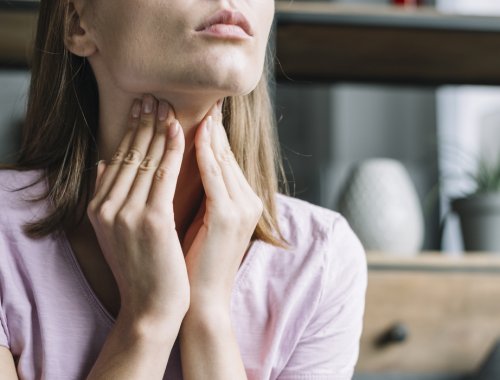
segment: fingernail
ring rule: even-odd
[[[139,99],[135,99],[132,108],[132,116],[133,118],[137,118],[140,116],[141,108],[141,102]]]
[[[180,126],[178,121],[174,121],[169,125],[168,132],[168,137],[172,139],[173,138],[177,135],[180,129]]]
[[[146,95],[143,100],[143,112],[147,114],[151,113],[153,109],[153,100],[152,96],[148,95]]]
[[[163,121],[167,119],[168,113],[168,106],[166,102],[162,101],[161,100],[158,109],[158,119],[161,121]]]

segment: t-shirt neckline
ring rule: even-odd
[[[82,287],[82,289],[92,306],[104,319],[108,325],[112,326],[115,322],[115,318],[111,314],[104,306],[95,293],[84,274],[68,239],[66,232],[62,231],[59,235],[59,240],[63,247],[63,250],[70,261],[72,267]],[[262,242],[258,239],[252,241],[246,257],[237,272],[233,288],[233,293],[239,291],[240,286],[249,271],[250,264],[256,254],[253,253],[257,250],[257,246]]]

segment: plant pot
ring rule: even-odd
[[[481,251],[487,251],[500,253],[500,193],[486,193],[453,200],[451,204],[452,210],[459,215],[464,245],[465,250],[474,252]]]

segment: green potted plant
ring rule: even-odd
[[[474,183],[475,189],[473,192],[463,197],[452,200],[451,206],[453,211],[459,215],[465,250],[474,252],[479,251],[488,251],[500,253],[500,160],[494,164],[489,164],[484,160],[480,160],[476,173],[469,174]]]

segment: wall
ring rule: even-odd
[[[13,161],[15,155],[19,144],[20,134],[20,127],[23,116],[25,112],[26,96],[29,83],[29,76],[26,72],[20,71],[0,71],[0,162],[9,162]]]

